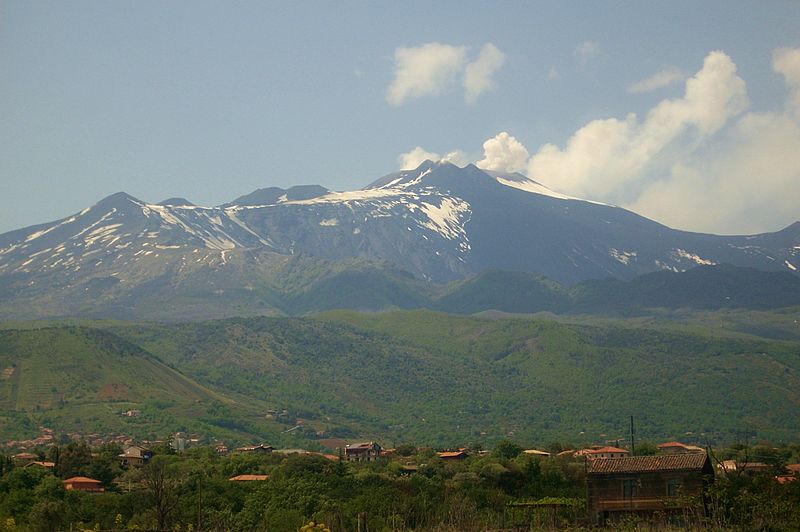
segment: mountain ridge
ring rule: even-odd
[[[797,275],[800,262],[800,221],[777,232],[742,236],[719,236],[675,230],[618,207],[565,197],[520,174],[485,171],[471,164],[461,168],[452,164],[427,161],[415,169],[388,174],[360,190],[338,193],[315,185],[261,189],[239,198],[240,203],[201,208],[179,197],[153,205],[123,192],[115,193],[72,216],[0,235],[0,305],[31,304],[77,298],[88,308],[98,296],[101,304],[122,294],[158,292],[177,293],[201,277],[209,280],[201,303],[211,309],[218,291],[238,291],[252,299],[269,287],[263,283],[294,256],[308,256],[335,269],[383,264],[437,287],[495,270],[542,275],[568,287],[592,279],[630,280],[643,274],[661,271],[683,271],[699,265],[729,264]],[[245,313],[270,307],[253,303]]]

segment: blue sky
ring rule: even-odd
[[[800,2],[384,2],[34,2],[6,0],[0,8],[0,232],[69,215],[120,189],[150,202],[183,195],[197,204],[216,205],[261,187],[316,183],[338,190],[358,188],[426,154],[464,163],[482,161],[483,167],[521,171],[553,188],[575,195],[621,205],[678,228],[725,233],[775,231],[800,217]]]

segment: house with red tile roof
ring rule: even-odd
[[[596,459],[619,458],[625,457],[629,455],[629,450],[608,446],[604,447],[594,447],[577,451],[573,456],[584,456],[591,460]]]
[[[675,516],[683,518],[691,515],[702,516],[706,514],[703,495],[714,478],[714,469],[706,453],[681,453],[672,455],[640,456],[589,460],[587,475],[587,501],[590,519],[594,524],[604,525],[616,522],[629,515],[651,519],[661,516],[665,519]]]
[[[63,481],[64,486],[66,490],[71,490],[87,492],[104,492],[101,481],[89,478],[88,477],[76,476]]]

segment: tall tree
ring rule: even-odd
[[[178,490],[181,483],[179,478],[169,460],[163,456],[157,456],[148,463],[142,470],[142,479],[147,490],[153,508],[155,512],[159,530],[168,529],[169,520],[179,501]]]

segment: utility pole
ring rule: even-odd
[[[630,417],[630,426],[631,448],[631,456],[635,456],[635,439],[634,418],[632,414]]]

